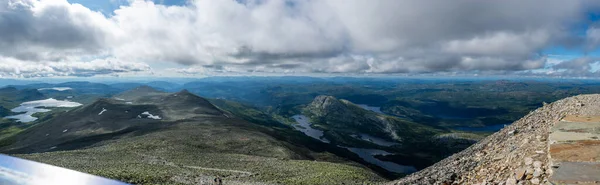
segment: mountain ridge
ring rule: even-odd
[[[395,181],[388,184],[506,184],[541,184],[549,182],[554,167],[549,162],[549,141],[548,137],[552,126],[566,116],[571,115],[598,116],[600,109],[600,94],[592,94],[590,95],[580,95],[563,99],[543,106],[531,112],[519,120],[464,150],[449,157],[427,168]],[[532,176],[523,177],[523,174],[529,175],[531,171]],[[533,174],[535,168],[537,174]]]
[[[355,184],[369,182],[385,182],[383,177],[354,161],[332,154],[332,150],[343,155],[343,149],[324,145],[311,140],[306,136],[284,127],[270,127],[249,122],[232,116],[201,97],[184,90],[174,93],[155,92],[150,88],[143,87],[137,90],[143,94],[149,91],[154,92],[147,96],[133,96],[137,91],[129,91],[131,99],[121,99],[119,95],[109,98],[102,98],[88,105],[60,113],[55,117],[40,123],[10,138],[0,140],[0,151],[24,158],[55,165],[136,184],[206,184],[216,177],[225,178],[227,182],[242,184],[254,183],[281,184],[300,184],[310,182],[321,184],[340,183]]]

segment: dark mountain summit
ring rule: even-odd
[[[127,103],[134,104],[147,105],[147,104],[159,106],[166,114],[166,118],[174,120],[189,118],[195,116],[204,116],[208,115],[217,116],[224,116],[226,113],[219,109],[207,100],[186,90],[174,93],[168,93],[160,91],[148,86],[140,86],[140,87],[127,91],[115,96],[114,99]]]
[[[109,137],[122,135],[131,132],[144,132],[159,128],[161,124],[153,124],[165,121],[172,121],[184,119],[189,119],[200,116],[215,116],[226,117],[224,113],[206,100],[186,91],[175,93],[164,93],[147,86],[142,86],[121,94],[117,97],[136,97],[130,101],[118,98],[102,98],[91,104],[68,112],[40,124],[14,137],[15,143],[8,147],[1,148],[2,150],[19,153],[24,152],[39,152],[65,149],[93,143]]]

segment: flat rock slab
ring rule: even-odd
[[[550,152],[553,161],[560,162],[600,162],[600,140],[584,140],[582,141],[576,141],[568,143],[564,143],[554,144],[550,145]]]
[[[549,136],[550,143],[549,147],[550,161],[551,165],[556,167],[552,169],[552,174],[550,178],[551,182],[557,184],[595,184],[600,183],[600,116],[583,116],[572,115],[564,117],[563,120],[555,124],[550,130],[551,132]]]
[[[600,122],[600,116],[587,116],[573,115],[569,115],[562,119],[565,121],[572,122],[588,122],[586,123],[595,122]]]
[[[596,184],[600,183],[600,163],[595,162],[591,163],[587,162],[562,162],[558,165],[559,167],[553,170],[553,173],[550,179],[551,182],[559,184]]]
[[[585,140],[600,140],[600,122],[590,122],[597,119],[588,117],[585,119],[570,119],[570,120],[566,118],[561,121],[557,123],[550,129],[551,131],[549,138],[551,141],[551,143],[556,143],[576,141]]]

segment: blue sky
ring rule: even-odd
[[[198,77],[220,75],[305,75],[325,76],[348,75],[403,76],[409,75],[456,76],[490,76],[494,75],[599,78],[597,59],[600,55],[600,1],[550,1],[540,0],[526,1],[512,0],[488,2],[476,2],[465,0],[429,2],[416,0],[399,1],[395,0],[323,0],[317,1],[295,0],[260,0],[254,1],[220,0],[13,0],[0,4],[0,14],[7,19],[0,19],[0,78],[90,77],[94,76],[119,77],[161,76],[170,77]]]
[[[119,8],[119,6],[124,6],[129,5],[129,0],[68,0],[68,2],[73,3],[81,4],[86,7],[87,7],[92,10],[101,12],[107,15],[108,16],[112,15],[113,11]],[[160,4],[169,6],[176,5],[180,5],[178,6],[184,5],[188,1],[186,0],[151,0],[156,4]]]

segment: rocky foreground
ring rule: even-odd
[[[600,116],[600,94],[581,95],[560,100],[550,104],[546,104],[496,133],[484,139],[461,152],[455,154],[427,168],[389,184],[501,184],[509,185],[520,184],[545,184],[556,181],[558,174],[552,174],[560,171],[561,163],[552,159],[549,153],[557,151],[554,147],[551,151],[549,146],[558,142],[549,137],[556,123],[569,122],[562,119],[568,116],[584,117],[589,116]],[[589,154],[589,146],[574,146],[576,142],[571,142],[571,136],[563,135],[563,140],[572,145],[575,150],[588,151],[586,160],[592,160],[580,164],[592,165],[591,171],[583,171],[584,177],[592,177],[585,182],[577,182],[577,176],[582,173],[571,173],[573,182],[557,182],[560,183],[578,183],[593,184],[600,183],[600,181],[594,181],[594,177],[600,177],[600,170],[600,165],[595,165],[600,159],[600,152]],[[586,139],[585,143],[589,141],[598,141],[598,137],[593,136]],[[591,128],[592,132],[597,132],[598,128]],[[590,132],[589,131],[573,130],[579,132]],[[570,156],[579,156],[576,152]]]

